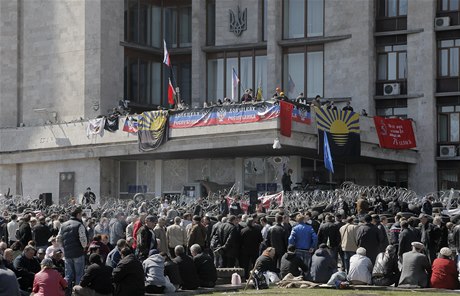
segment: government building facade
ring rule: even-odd
[[[457,0],[353,0],[104,0],[100,1],[66,0],[28,1],[0,1],[0,191],[36,198],[42,193],[51,193],[54,203],[62,203],[90,188],[100,198],[112,197],[129,198],[140,191],[153,196],[182,193],[185,186],[202,181],[223,185],[234,184],[239,192],[262,190],[275,184],[280,191],[282,170],[291,167],[293,183],[308,183],[339,184],[348,180],[356,184],[407,187],[421,194],[434,191],[460,187],[460,158],[457,153],[460,142],[460,8]],[[280,135],[280,119],[238,124],[169,129],[169,140],[153,152],[140,152],[137,135],[122,131],[124,116],[120,120],[120,129],[115,132],[104,131],[103,136],[86,136],[88,120],[110,114],[124,99],[134,113],[168,106],[168,84],[170,78],[180,97],[189,108],[203,107],[232,96],[234,69],[239,81],[234,97],[239,99],[247,89],[259,90],[265,100],[271,99],[277,86],[292,100],[302,93],[309,101],[320,95],[322,102],[332,102],[341,109],[348,101],[358,114],[365,110],[368,116],[360,116],[361,155],[352,159],[334,159],[335,172],[331,175],[324,167],[323,158],[318,153],[318,139],[314,112],[310,126],[293,121],[291,138]],[[372,116],[412,118],[418,148],[406,150],[380,149]],[[169,51],[171,69],[163,63],[165,43]],[[276,138],[282,149],[272,149]]]

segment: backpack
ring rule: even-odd
[[[269,288],[266,277],[265,276],[263,273],[256,270],[256,271],[253,272],[253,284],[255,289],[258,290],[263,289],[267,289]]]

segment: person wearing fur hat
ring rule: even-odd
[[[452,259],[452,252],[448,247],[443,247],[440,251],[439,257],[434,260],[432,267],[432,273],[430,281],[430,287],[434,288],[443,289],[457,289],[459,285],[458,278],[458,273],[455,262]]]
[[[412,242],[412,251],[407,252],[403,254],[402,259],[402,267],[401,276],[399,282],[399,286],[402,287],[406,286],[411,287],[415,286],[423,288],[427,287],[428,285],[429,274],[431,273],[431,266],[426,255],[423,254],[424,246],[421,242]]]

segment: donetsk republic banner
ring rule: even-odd
[[[360,131],[359,114],[351,111],[335,110],[319,108],[315,108],[319,142],[319,147],[323,147],[324,143],[324,135],[327,135],[331,153],[333,159],[337,161],[342,157],[347,157],[360,156]]]
[[[195,108],[172,113],[169,119],[169,128],[185,128],[205,126],[222,125],[246,123],[256,122],[278,118],[280,115],[280,106],[272,103],[262,102],[263,103],[251,104],[244,104],[221,106],[217,106],[205,108]],[[308,108],[294,108],[292,112],[292,120],[300,123],[309,124],[311,123],[311,116]]]
[[[374,119],[375,126],[379,139],[380,147],[384,148],[395,149],[408,149],[416,147],[416,142],[411,120],[406,119],[390,118],[386,118],[375,116]]]

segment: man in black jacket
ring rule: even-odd
[[[43,248],[45,251],[48,246],[49,245],[48,240],[51,236],[51,232],[50,228],[46,225],[45,217],[42,215],[39,219],[39,223],[32,229],[32,235],[33,239],[36,243],[37,249]]]
[[[27,246],[28,242],[33,239],[32,238],[32,231],[29,223],[31,218],[29,214],[27,214],[23,216],[22,220],[19,224],[18,233],[18,240],[21,242],[22,246]]]
[[[406,221],[402,221],[400,222],[401,230],[399,234],[398,256],[401,260],[403,254],[412,250],[412,242],[418,241],[417,240],[416,234],[409,228],[409,223]]]
[[[179,272],[182,279],[182,283],[181,287],[185,290],[196,290],[199,286],[199,280],[193,259],[186,255],[183,246],[180,245],[175,247],[175,253],[176,257],[172,260],[179,266]]]
[[[420,227],[421,233],[421,243],[424,244],[427,256],[431,264],[436,258],[436,253],[438,244],[441,237],[441,232],[440,228],[433,224],[428,221],[428,215],[424,214],[420,214],[421,229]]]
[[[240,249],[240,265],[245,271],[245,278],[248,279],[249,277],[250,265],[254,266],[259,254],[259,248],[260,244],[263,240],[261,232],[258,228],[254,227],[254,221],[252,217],[247,220],[247,226],[242,229],[240,235],[241,240]]]
[[[276,224],[269,229],[267,236],[266,242],[266,246],[275,248],[275,255],[274,259],[278,268],[280,267],[281,262],[281,258],[286,252],[287,248],[287,244],[288,238],[290,234],[287,233],[285,228],[282,223],[283,223],[283,215],[276,215],[275,220],[276,218]]]
[[[76,296],[85,296],[94,295],[96,292],[99,295],[112,295],[113,290],[112,283],[112,268],[103,264],[101,258],[99,254],[91,254],[89,258],[89,262],[90,264],[87,268],[81,280],[80,285],[74,286],[73,291]]]
[[[217,238],[217,244],[221,251],[222,255],[222,263],[223,267],[227,267],[231,268],[235,267],[235,258],[238,252],[239,248],[239,237],[236,226],[237,222],[237,217],[232,215],[228,218],[227,222],[222,224],[217,230],[216,234]]]
[[[286,275],[290,273],[294,276],[296,277],[300,275],[302,270],[302,273],[307,272],[308,269],[304,262],[295,254],[295,247],[294,245],[290,245],[289,244],[287,253],[284,254],[281,260],[280,273],[281,279],[283,279]]]
[[[145,224],[139,230],[137,236],[137,245],[138,259],[142,262],[149,257],[148,254],[151,249],[157,249],[157,244],[156,237],[153,231],[158,221],[157,217],[148,215],[145,219]]]
[[[144,296],[145,292],[144,276],[144,272],[142,264],[134,255],[131,249],[126,247],[121,250],[122,258],[115,269],[114,269],[112,274],[115,285],[115,296]]]
[[[217,280],[217,272],[212,259],[209,255],[203,253],[201,247],[197,244],[195,244],[190,247],[190,251],[192,255],[196,270],[199,280],[199,287],[214,287]]]
[[[24,249],[23,253],[14,260],[14,267],[16,270],[16,274],[19,279],[18,281],[20,286],[21,290],[30,292],[32,289],[35,274],[39,272],[41,268],[38,260],[34,257],[36,251],[33,246],[27,245]]]
[[[326,222],[320,225],[318,233],[318,244],[326,244],[330,248],[329,251],[333,259],[337,262],[341,236],[339,230],[338,224],[335,224],[335,219],[333,215],[326,215]]]
[[[357,231],[357,239],[358,247],[362,247],[366,249],[366,254],[373,264],[375,263],[375,259],[379,252],[380,240],[380,233],[377,227],[371,223],[372,219],[371,215],[366,214],[364,218],[365,224],[360,226]]]

